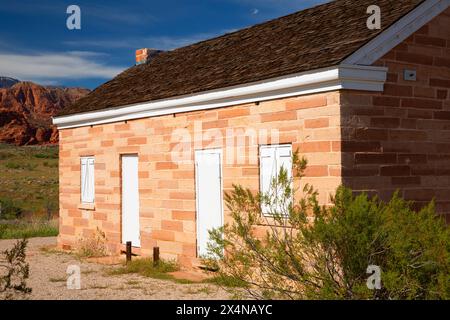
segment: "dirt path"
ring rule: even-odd
[[[52,251],[46,252],[40,248],[56,244],[56,238],[35,238],[30,240],[27,251],[27,260],[30,265],[30,277],[27,284],[33,289],[29,299],[46,300],[98,300],[109,300],[114,299],[121,300],[140,299],[149,300],[160,299],[164,300],[197,299],[212,299],[225,300],[230,298],[226,292],[215,285],[209,284],[179,284],[174,282],[149,278],[133,274],[112,276],[107,274],[108,269],[118,267],[101,265],[82,261],[71,255]],[[69,265],[78,265],[81,270],[81,290],[68,290],[66,285],[67,277],[66,270]],[[10,248],[15,240],[0,240],[0,251]]]

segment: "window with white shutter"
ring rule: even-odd
[[[94,203],[95,196],[95,192],[94,167],[95,161],[93,157],[82,157],[81,160],[81,203]]]
[[[270,146],[260,146],[260,191],[264,194],[272,194],[276,202],[277,198],[275,194],[276,190],[272,190],[272,183],[279,173],[282,166],[287,171],[288,179],[292,177],[292,145],[272,145]],[[263,204],[262,209],[263,214],[270,214],[271,210],[270,206]],[[277,207],[272,205],[272,209]]]

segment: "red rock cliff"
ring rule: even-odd
[[[10,143],[18,145],[57,143],[58,139],[56,128],[51,125],[51,117],[60,110],[67,107],[73,102],[89,93],[89,89],[73,88],[45,87],[29,82],[20,82],[8,88],[0,88],[0,142]]]

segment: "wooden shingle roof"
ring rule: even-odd
[[[203,92],[277,77],[315,69],[337,65],[350,55],[420,4],[424,0],[337,0],[212,39],[163,53],[147,64],[132,67],[99,87],[70,107],[61,111],[60,116],[122,106]],[[366,12],[368,5],[380,5],[382,12],[382,30],[370,30],[365,26],[368,16]]]

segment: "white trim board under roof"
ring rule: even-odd
[[[387,68],[381,67],[344,65],[321,69],[259,82],[253,83],[196,94],[138,104],[64,116],[54,118],[53,122],[59,129],[63,129],[116,122],[185,112],[196,111],[283,98],[344,89],[382,92],[387,74]]]

